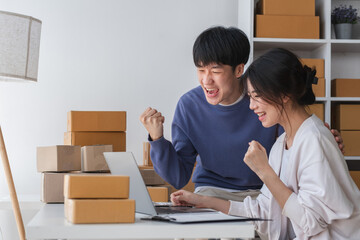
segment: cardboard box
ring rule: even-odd
[[[47,171],[53,172],[70,171],[81,170],[81,150],[80,146],[70,146],[58,145],[56,146],[51,146],[37,147],[37,171],[40,172],[49,172]]]
[[[256,15],[256,19],[255,34],[256,37],[271,38],[290,38],[313,39],[319,39],[319,33],[320,29],[319,24],[319,16],[290,16],[268,15]]]
[[[138,166],[140,170],[147,169],[153,169],[153,166],[149,166],[139,165]]]
[[[64,201],[64,176],[69,173],[42,173],[41,176],[41,201],[45,203],[63,203]]]
[[[316,69],[316,77],[320,78],[324,78],[325,76],[325,61],[324,59],[306,58],[302,58],[300,59],[304,66],[305,65],[306,65],[312,69]]]
[[[95,174],[91,175],[66,175],[64,179],[64,194],[65,198],[72,198],[70,199],[79,198],[120,198],[125,199],[129,197],[129,176],[109,175],[98,175]]]
[[[333,79],[331,83],[331,88],[332,96],[335,97],[360,97],[360,90],[359,92],[360,86],[360,79]]]
[[[314,114],[320,119],[323,121],[324,121],[324,104],[322,103],[318,103],[320,104],[316,104],[310,105],[309,104],[308,109],[306,109],[309,114]]]
[[[126,111],[70,111],[67,115],[67,131],[71,132],[82,131],[119,131],[121,132],[126,131]]]
[[[312,86],[312,90],[313,90],[315,96],[318,97],[325,97],[325,82],[326,82],[324,78],[318,78],[318,82],[317,84],[313,84]]]
[[[360,171],[349,171],[350,174],[353,180],[359,189],[360,189]]]
[[[340,131],[342,136],[345,147],[345,156],[360,156],[360,149],[359,145],[360,141],[360,131]]]
[[[154,169],[140,169],[140,172],[143,178],[145,185],[162,185],[167,183],[156,173]]]
[[[143,142],[143,165],[148,166],[153,166],[150,155],[150,148],[151,146],[149,142]]]
[[[311,16],[315,16],[315,0],[260,0],[258,3],[257,7],[258,11],[259,14],[272,15],[296,15]]]
[[[81,146],[98,145],[112,145],[113,147],[113,151],[126,151],[126,132],[65,132],[64,135],[64,144],[67,145],[77,145]]]
[[[169,195],[168,188],[166,187],[147,187],[149,193],[152,200],[152,201],[157,202],[168,202],[169,200]]]
[[[333,115],[332,121],[335,125],[336,127],[335,128],[339,130],[360,130],[360,120],[359,122],[360,114],[360,104],[339,104],[335,105],[335,111]]]
[[[86,223],[135,223],[135,200],[131,199],[65,199],[65,205],[64,203],[65,212],[65,216],[68,221],[75,224]]]
[[[85,146],[81,148],[81,168],[83,172],[109,172],[109,169],[103,154],[103,152],[110,152],[114,151],[112,145],[94,145],[92,146]]]

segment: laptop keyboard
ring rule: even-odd
[[[188,213],[205,212],[212,212],[215,210],[210,209],[206,209],[190,207],[176,206],[171,206],[167,207],[165,206],[158,206],[156,207],[155,208],[157,213],[160,214],[166,214],[183,213]]]

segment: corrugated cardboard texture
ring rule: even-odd
[[[125,199],[129,197],[129,176],[103,175],[97,175],[66,175],[64,182],[64,194],[65,198],[120,198]]]
[[[126,111],[69,111],[67,117],[67,131],[71,132],[82,131],[122,131],[120,132],[126,131]]]
[[[319,39],[319,30],[320,32],[319,23],[319,16],[289,16],[267,15],[256,15],[256,25],[255,29],[256,33],[255,37],[274,38],[290,38],[313,39]]]
[[[113,151],[126,151],[126,132],[65,132],[64,135],[64,144],[67,145],[77,145],[81,146],[98,145],[112,145],[113,147]]]
[[[148,142],[143,142],[143,165],[148,166],[153,166],[150,155],[150,143]]]
[[[87,172],[94,172],[98,171],[100,172],[109,171],[109,169],[103,154],[103,152],[110,152],[114,151],[112,145],[96,145],[94,146],[85,146],[81,148],[81,167],[82,171]]]
[[[85,223],[135,223],[135,200],[129,199],[65,199],[65,205],[64,203],[65,212],[65,216],[68,221],[76,224]]]
[[[300,59],[304,66],[305,65],[306,65],[312,69],[316,69],[316,77],[320,78],[324,78],[325,76],[324,71],[325,73],[325,61],[326,60],[322,59],[306,58],[302,58]]]
[[[42,177],[41,184],[41,201],[47,203],[63,203],[64,201],[64,175],[69,173],[42,173],[41,176]]]
[[[360,131],[342,131],[344,130],[340,131],[345,147],[345,156],[360,156]]]
[[[360,130],[360,120],[359,122],[360,116],[360,104],[337,104],[335,107],[335,111],[332,113],[334,114],[332,122],[333,122],[338,130]]]
[[[335,79],[330,83],[332,83],[331,88],[333,98],[334,97],[360,97],[360,90],[359,92],[360,86],[360,79]]]
[[[324,104],[320,103],[322,104],[316,104],[310,105],[309,104],[308,109],[306,109],[309,114],[314,114],[320,119],[323,121],[324,121]]]
[[[258,11],[259,14],[272,15],[300,15],[315,16],[315,0],[260,0],[258,3],[257,7]]]
[[[166,187],[147,187],[149,194],[152,200],[152,201],[157,202],[167,202],[169,201],[169,197],[168,188]]]
[[[37,147],[37,172],[46,172],[50,171],[51,172],[72,171],[81,170],[81,150],[80,146],[69,146],[60,145],[56,146]]]
[[[145,185],[162,185],[167,183],[156,173],[154,169],[140,169],[140,172],[142,176],[145,183]]]
[[[350,174],[353,180],[359,189],[360,189],[360,171],[350,171]]]
[[[326,82],[324,78],[318,78],[318,82],[317,84],[313,84],[312,86],[312,90],[313,90],[315,96],[318,97],[325,97],[325,82]]]

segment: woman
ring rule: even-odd
[[[251,64],[243,76],[242,80],[250,100],[250,108],[256,114],[264,127],[270,127],[278,123],[286,130],[277,140],[271,150],[268,161],[266,152],[262,145],[255,141],[250,142],[244,161],[259,177],[264,183],[259,196],[255,199],[248,197],[242,202],[229,201],[203,196],[180,190],[171,195],[172,202],[176,205],[190,204],[199,207],[210,207],[232,215],[272,219],[272,221],[260,221],[253,223],[262,239],[360,239],[360,192],[350,176],[343,156],[336,143],[331,133],[315,115],[310,116],[306,111],[305,107],[314,103],[315,99],[311,84],[316,83],[315,71],[301,64],[297,57],[292,53],[283,49],[272,49]]]

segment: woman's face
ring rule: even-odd
[[[258,115],[259,122],[260,120],[262,124],[262,125],[267,128],[279,123],[280,122],[281,114],[279,108],[278,108],[274,105],[267,102],[255,91],[249,80],[247,80],[248,95],[250,98],[250,103],[249,108],[254,111],[254,113]]]

